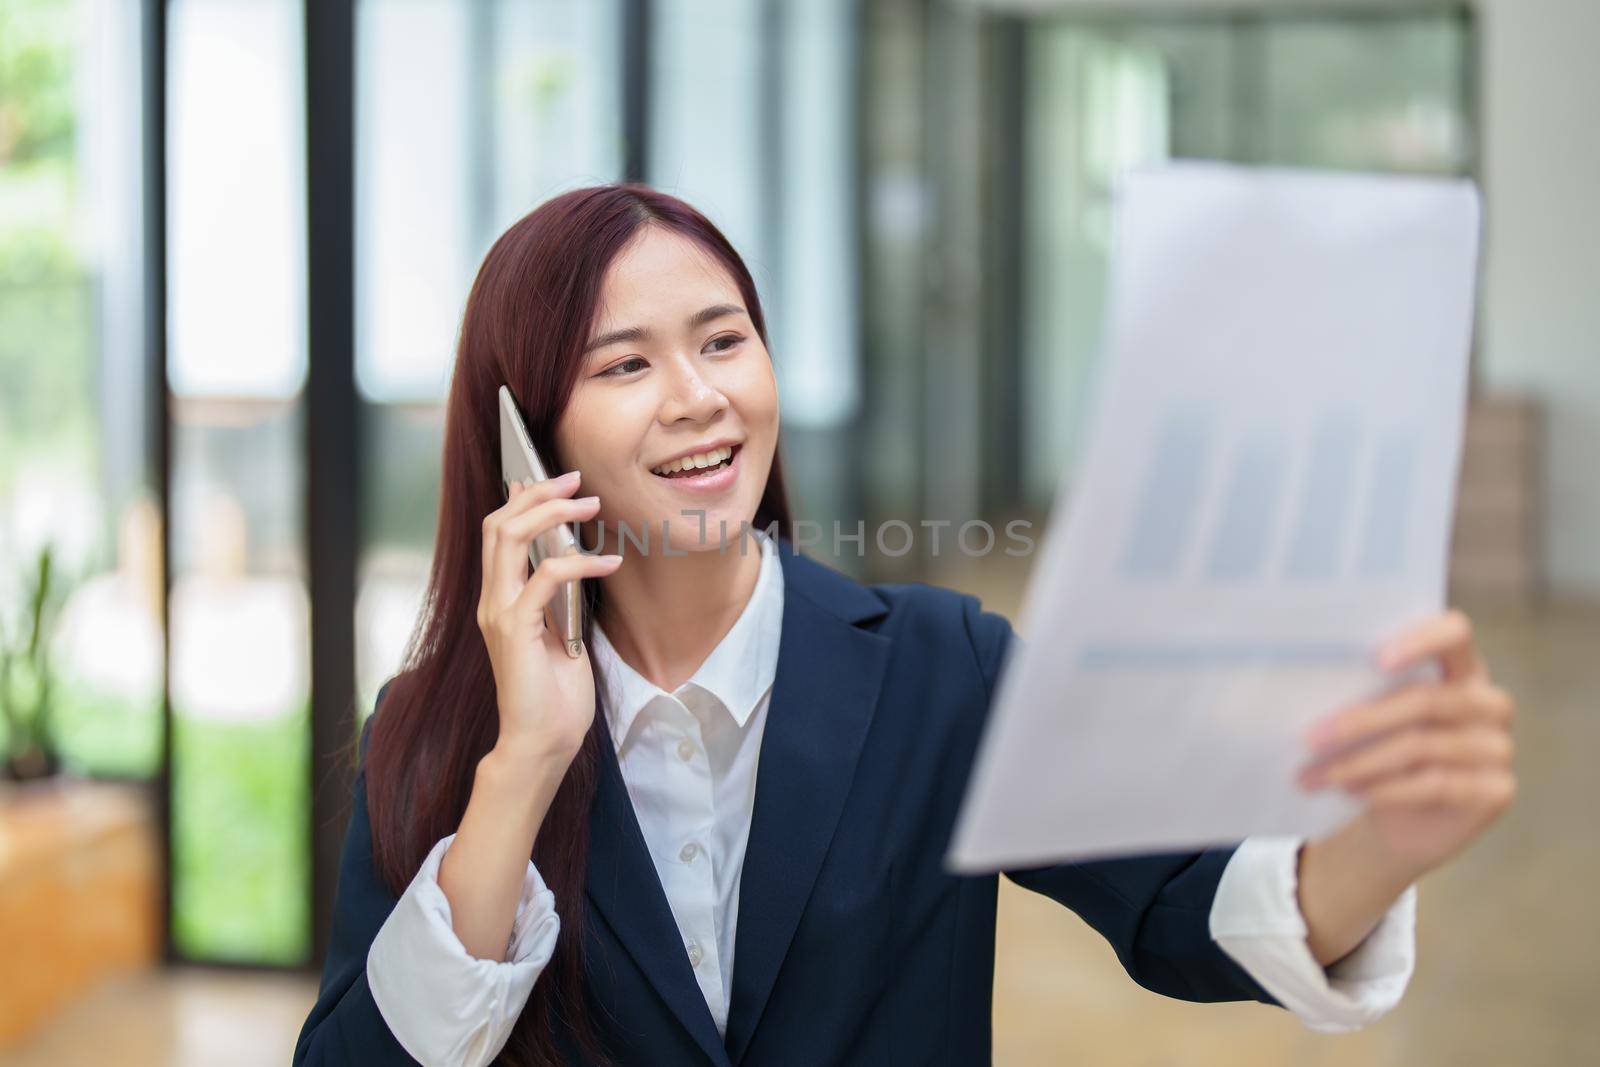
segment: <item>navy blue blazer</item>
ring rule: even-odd
[[[970,596],[918,583],[865,586],[781,543],[785,593],[779,658],[763,741],[740,897],[730,1009],[724,1041],[699,990],[610,746],[605,746],[592,812],[587,883],[587,984],[597,1023],[618,1064],[821,1067],[834,1064],[988,1064],[991,1059],[991,1016],[998,875],[954,876],[941,867],[1012,628]],[[1275,1000],[1211,940],[1207,918],[1231,847],[1005,871],[1009,879],[1070,907],[1105,937],[1134,981],[1161,994],[1190,1001]],[[367,949],[397,900],[374,873],[363,778],[358,776],[338,881],[331,944],[318,999],[296,1043],[295,1064],[372,1065],[413,1062],[390,1033],[367,989]]]

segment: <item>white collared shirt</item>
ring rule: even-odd
[[[763,557],[755,589],[735,624],[690,679],[669,694],[641,676],[621,658],[597,624],[591,651],[607,691],[607,718],[621,773],[701,990],[720,1033],[725,1031],[732,986],[734,940],[742,871],[753,809],[758,759],[776,670],[783,612],[784,584],[782,569],[771,540],[758,532]]]
[[[622,775],[689,960],[719,1033],[726,1031],[742,868],[752,815],[758,759],[777,662],[785,593],[782,568],[770,539],[760,534],[763,560],[755,591],[734,625],[690,679],[669,695],[624,662],[597,625],[591,652],[607,692],[607,721]],[[555,944],[559,923],[552,896],[530,861],[505,962],[471,958],[453,933],[448,901],[437,885],[437,869],[453,833],[436,844],[369,949],[367,972],[373,999],[400,1044],[421,1063],[481,1066],[500,1052]],[[1333,967],[1322,969],[1311,954],[1297,901],[1296,856],[1301,838],[1254,836],[1242,842],[1223,871],[1209,916],[1210,933],[1220,947],[1309,1028],[1329,1032],[1357,1029],[1397,1004],[1414,970],[1415,885],[1408,888],[1361,945]]]

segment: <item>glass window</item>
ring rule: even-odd
[[[1467,24],[1459,15],[1421,14],[1383,19],[1284,20],[1264,27],[1263,76],[1265,158],[1273,163],[1346,169],[1463,174],[1472,160],[1467,105]]]
[[[568,187],[618,178],[621,144],[616,3],[569,0],[479,3],[468,0],[366,0],[358,6],[357,77],[357,375],[362,393],[371,401],[439,401],[447,385],[461,309],[478,264],[496,235],[547,197]]]
[[[0,716],[0,754],[42,742],[70,773],[135,777],[154,775],[159,763],[162,677],[160,519],[146,462],[150,437],[142,348],[143,279],[139,7],[110,0],[0,4],[0,364],[0,639],[10,656],[8,713]],[[32,603],[44,552],[50,556],[45,615],[49,638],[38,655],[30,654]]]
[[[922,351],[928,252],[932,242],[936,198],[925,161],[929,122],[924,96],[927,56],[924,40],[926,8],[910,0],[868,4],[863,45],[861,180],[864,188],[862,283],[867,407],[874,416],[863,425],[857,463],[863,498],[873,503],[872,520],[918,518],[924,465],[921,446],[925,368]]]
[[[306,369],[303,10],[296,0],[173,0],[169,10],[168,79],[169,379],[172,432],[172,935],[177,950],[187,957],[293,964],[308,954],[309,623],[303,534],[303,415],[299,397]]]
[[[379,686],[397,671],[421,606],[437,521],[443,410],[462,309],[477,267],[493,240],[518,218],[563,189],[620,179],[622,152],[620,3],[615,0],[365,0],[357,6],[357,384],[364,399],[363,544],[357,599],[357,707],[369,714]]]
[[[762,81],[770,66],[765,45],[761,0],[662,0],[652,6],[649,110],[648,179],[654,185],[693,204],[717,225],[746,260],[764,301],[769,303],[775,276],[770,250],[767,190],[771,188],[769,134],[764,105],[771,95]]]
[[[855,192],[855,86],[853,68],[854,4],[847,0],[809,0],[784,4],[782,34],[784,82],[777,116],[782,130],[782,173],[773,210],[779,223],[777,299],[769,314],[780,371],[784,420],[787,427],[830,428],[848,423],[859,406],[858,355],[859,318]]]
[[[1207,158],[1257,164],[1377,171],[1464,174],[1471,168],[1469,63],[1470,22],[1459,10],[1395,11],[1359,16],[1297,14],[1166,18],[1150,14],[1043,18],[1029,25],[1028,158],[1023,256],[1030,281],[1024,358],[1024,495],[1035,508],[1046,508],[1073,459],[1099,340],[1109,244],[1112,183],[1125,168],[1166,158]]]
[[[717,225],[745,260],[761,296],[783,409],[786,476],[795,507],[807,517],[830,518],[849,513],[859,456],[844,433],[860,405],[855,132],[857,5],[844,0],[663,0],[652,7],[647,178],[654,185],[693,204]]]
[[[1027,321],[1024,328],[1022,490],[1027,499],[1045,503],[1055,496],[1063,470],[1072,463],[1099,336],[1110,241],[1113,184],[1124,169],[1168,158],[1171,87],[1163,54],[1158,47],[1065,26],[1041,30],[1029,39],[1028,68],[1033,72],[1027,104],[1025,187],[1029,193],[1024,240]]]

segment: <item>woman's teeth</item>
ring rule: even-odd
[[[733,450],[732,446],[724,446],[705,453],[697,454],[668,462],[652,469],[652,473],[665,477],[678,476],[694,476],[702,471],[719,468],[731,460]]]

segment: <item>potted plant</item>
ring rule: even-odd
[[[20,781],[54,776],[60,765],[51,734],[52,680],[49,660],[51,637],[66,595],[54,564],[53,546],[47,544],[39,551],[31,579],[24,584],[24,610],[20,626],[13,627],[4,614],[0,612],[0,712],[6,728],[5,775]]]

